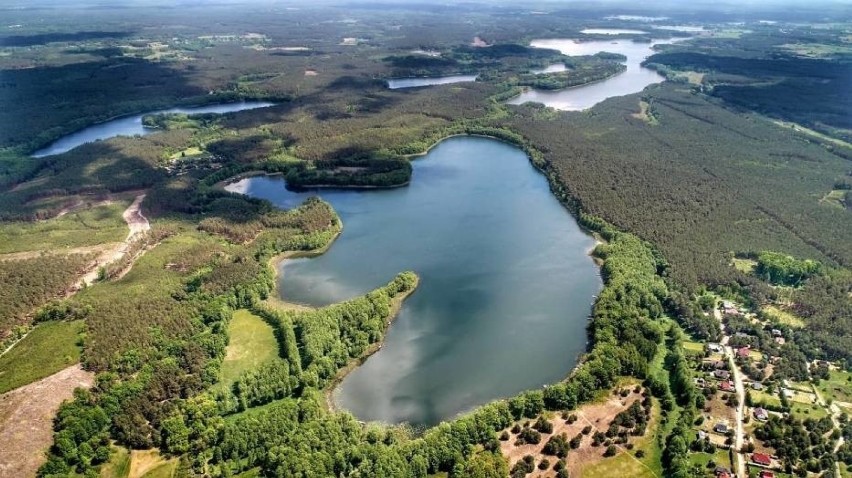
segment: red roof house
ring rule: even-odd
[[[770,456],[766,454],[760,453],[753,453],[751,457],[751,461],[757,465],[766,466],[771,466],[772,460]]]
[[[742,358],[746,358],[748,357],[750,352],[750,348],[748,347],[742,347],[738,349],[737,350],[737,356]]]
[[[759,478],[775,478],[775,476],[773,472],[765,470],[764,470],[760,472]]]

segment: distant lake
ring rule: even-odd
[[[605,80],[576,87],[559,90],[542,90],[528,89],[520,95],[508,101],[508,103],[517,105],[529,102],[538,102],[557,109],[574,111],[587,109],[608,98],[640,92],[648,85],[662,82],[665,78],[654,71],[640,66],[641,62],[654,53],[653,45],[671,43],[673,40],[655,40],[649,43],[632,41],[626,39],[610,41],[582,41],[571,39],[544,39],[531,42],[531,47],[555,49],[566,55],[573,56],[593,55],[602,51],[622,54],[627,57],[625,71]]]
[[[401,271],[414,270],[422,279],[416,292],[407,299],[381,350],[347,376],[334,393],[334,402],[362,420],[431,425],[488,402],[560,380],[570,372],[586,347],[588,318],[594,296],[602,287],[599,271],[587,253],[595,244],[551,193],[546,181],[520,149],[486,137],[455,137],[443,141],[422,158],[413,161],[413,179],[408,187],[382,190],[350,190],[288,191],[280,177],[254,177],[232,184],[226,189],[269,200],[290,209],[316,193],[333,206],[343,220],[343,233],[325,254],[314,258],[289,260],[281,264],[280,293],[285,300],[319,306],[346,300],[383,285]]]
[[[389,79],[387,81],[389,89],[397,89],[449,84],[463,82],[471,82],[476,80],[477,75],[451,75],[453,76],[433,77],[399,78]]]
[[[103,140],[118,136],[124,136],[145,135],[159,130],[146,128],[142,124],[142,117],[149,114],[170,113],[200,114],[205,113],[226,113],[272,106],[274,103],[255,101],[251,101],[193,107],[181,107],[162,110],[158,110],[136,115],[122,117],[102,123],[91,126],[65,136],[54,142],[48,146],[33,153],[32,157],[42,157],[66,152],[80,145],[98,140]]]
[[[531,70],[531,73],[536,74],[541,74],[561,72],[567,71],[568,69],[565,64],[560,63],[556,64],[553,64],[541,69],[535,69]]]
[[[640,30],[625,29],[609,28],[591,28],[589,29],[584,29],[579,33],[594,35],[592,34],[605,35],[610,35],[633,34],[647,34],[648,32]]]

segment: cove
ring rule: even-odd
[[[125,136],[144,135],[159,131],[155,129],[147,128],[142,125],[142,117],[149,114],[170,113],[198,114],[207,113],[214,113],[221,114],[245,110],[272,106],[273,103],[257,101],[252,101],[192,107],[180,107],[162,110],[157,110],[135,115],[122,117],[88,127],[60,138],[48,146],[33,153],[33,157],[41,157],[63,153],[83,144],[99,140],[103,140],[118,136]]]
[[[343,232],[329,250],[317,257],[287,260],[281,264],[279,290],[284,300],[318,306],[329,304],[357,296],[386,283],[399,271],[412,270],[421,277],[417,291],[406,300],[381,349],[343,379],[332,395],[336,406],[349,410],[361,420],[432,425],[490,401],[564,379],[586,348],[586,329],[593,299],[603,286],[598,269],[587,253],[595,244],[551,193],[547,182],[519,148],[488,138],[462,136],[446,139],[414,162],[411,185],[394,189],[288,191],[280,177],[251,177],[229,185],[228,190],[270,200],[278,206],[290,209],[316,193],[331,204],[343,220]]]
[[[519,105],[528,102],[537,102],[560,110],[577,111],[587,109],[604,100],[611,97],[627,95],[641,91],[648,85],[662,82],[665,78],[656,72],[641,66],[641,62],[653,53],[653,45],[672,43],[672,40],[655,40],[651,42],[635,42],[631,40],[599,41],[581,41],[569,39],[547,39],[532,41],[531,47],[556,49],[569,56],[593,55],[602,51],[622,54],[627,57],[625,71],[602,81],[556,91],[528,89],[518,96],[508,101],[509,104]]]
[[[387,80],[388,89],[398,89],[449,84],[463,82],[472,82],[476,80],[477,75],[452,75],[454,76],[431,77],[394,78]]]

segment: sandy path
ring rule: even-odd
[[[108,264],[121,260],[130,248],[132,243],[136,236],[150,230],[150,225],[147,219],[141,212],[141,204],[146,195],[144,193],[138,195],[133,202],[124,212],[122,216],[129,229],[128,235],[123,242],[116,245],[106,250],[98,257],[89,270],[81,279],[80,284],[91,285],[98,279],[100,268]]]
[[[83,371],[79,364],[67,368],[41,380],[0,395],[0,463],[0,478],[32,477],[45,460],[44,453],[53,442],[53,419],[62,402],[72,398],[74,389],[78,387],[90,388],[93,384],[93,373]]]

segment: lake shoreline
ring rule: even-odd
[[[409,290],[399,294],[392,299],[385,329],[381,339],[369,346],[361,356],[349,360],[346,365],[339,369],[323,391],[325,397],[326,409],[330,412],[335,412],[346,409],[338,406],[335,402],[334,395],[338,387],[349,374],[365,363],[368,359],[382,348],[386,339],[388,331],[395,322],[405,300],[413,294],[417,289],[421,279],[415,274],[416,280],[412,288]],[[345,411],[352,413],[350,410]]]

